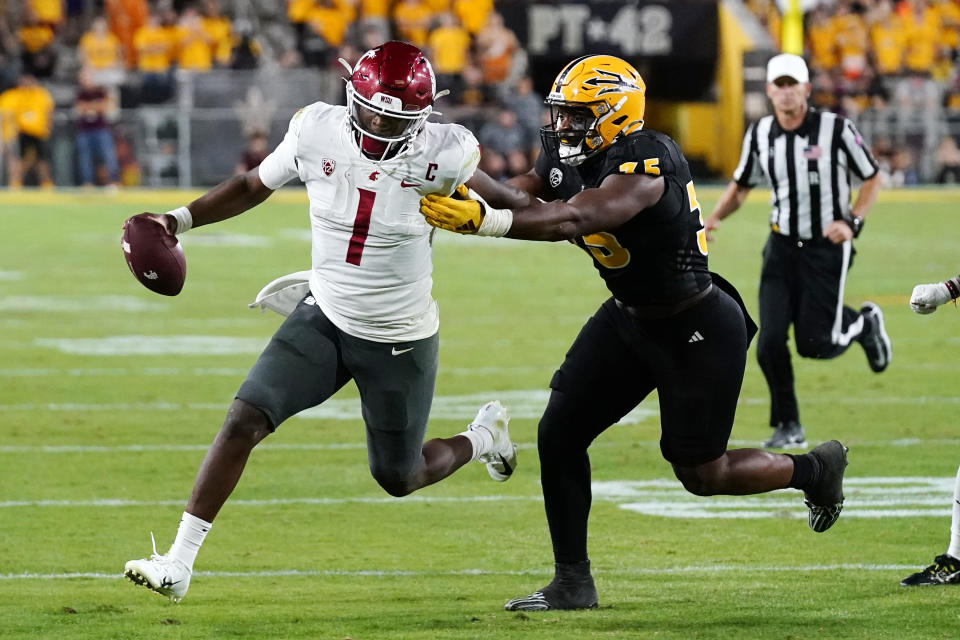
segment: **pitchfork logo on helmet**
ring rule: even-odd
[[[574,167],[607,148],[619,138],[642,129],[645,106],[645,83],[635,68],[622,59],[607,55],[593,55],[579,58],[569,63],[558,75],[545,101],[551,108],[551,124],[540,131],[547,149],[558,148],[561,162]]]
[[[347,102],[350,122],[362,151],[368,156],[378,160],[389,158],[401,153],[420,130],[432,111],[432,104],[437,95],[435,77],[429,61],[416,46],[392,40],[365,53],[352,69],[341,59],[350,74],[346,84]]]

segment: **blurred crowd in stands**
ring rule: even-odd
[[[960,182],[960,69],[960,0],[832,0],[820,2],[804,15],[805,55],[811,69],[812,104],[839,112],[855,120],[864,136],[870,140],[888,185],[915,184],[919,182]],[[775,0],[744,0],[765,26],[779,49],[782,15]]]
[[[489,0],[0,0],[0,123],[6,184],[51,184],[51,134],[55,121],[70,125],[73,183],[81,185],[132,185],[140,182],[137,143],[117,115],[146,106],[176,105],[177,77],[223,69],[283,69],[312,67],[341,73],[340,57],[352,65],[364,51],[392,38],[408,40],[428,52],[437,74],[439,88],[452,92],[435,105],[446,121],[459,121],[475,131],[484,149],[482,169],[502,179],[529,170],[539,147],[538,130],[545,116],[541,99],[527,74],[526,53]],[[805,55],[812,69],[813,104],[843,113],[855,120],[877,155],[889,185],[960,181],[960,0],[824,0],[810,6],[805,16]],[[782,0],[743,0],[779,47]],[[279,133],[248,128],[248,148],[238,157],[237,170],[254,166],[270,150],[267,141]]]
[[[28,184],[51,185],[50,138],[56,111],[69,113],[74,132],[76,185],[138,184],[136,157],[129,139],[115,126],[118,110],[175,103],[177,73],[203,74],[215,69],[237,69],[313,67],[341,71],[340,57],[352,66],[364,51],[392,38],[409,41],[426,50],[434,66],[440,88],[451,92],[436,105],[447,121],[459,121],[475,131],[484,148],[483,168],[496,177],[506,177],[527,171],[535,158],[543,112],[542,98],[534,93],[532,80],[525,75],[526,57],[515,36],[495,10],[493,0],[196,0],[0,0],[0,113],[7,185],[20,186],[29,173]],[[248,131],[249,146],[237,163],[237,171],[255,164],[267,153],[267,130]]]

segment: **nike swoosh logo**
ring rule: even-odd
[[[409,182],[404,179],[402,179],[400,184],[402,188],[414,187],[421,186],[421,183],[417,182]]]
[[[398,350],[395,346],[390,353],[394,356],[397,356],[408,352],[413,350],[415,348],[413,347],[412,347],[404,349],[400,349]]]

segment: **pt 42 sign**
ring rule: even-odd
[[[653,4],[642,6],[601,3],[569,3],[565,4],[529,4],[527,43],[528,51],[534,55],[554,54],[577,55],[597,47],[615,48],[623,55],[667,56],[673,52],[674,44],[671,32],[674,21],[671,11],[664,5]]]

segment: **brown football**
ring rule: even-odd
[[[124,223],[121,244],[125,260],[130,270],[139,282],[150,290],[163,295],[175,296],[182,290],[186,275],[186,264],[184,252],[176,236],[168,233],[163,225],[150,218],[145,214],[140,214],[130,218]]]

